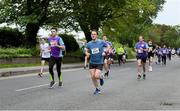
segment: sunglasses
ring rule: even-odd
[[[50,31],[53,32],[57,32],[55,31]]]

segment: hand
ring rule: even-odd
[[[86,55],[88,58],[90,55],[90,53],[87,52]]]
[[[144,50],[141,46],[140,49],[142,52]]]

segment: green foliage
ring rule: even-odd
[[[135,53],[134,48],[132,48],[126,47],[128,58],[128,59],[132,59],[136,58],[136,51]]]
[[[22,27],[26,27],[25,36],[26,34],[27,45],[32,46],[36,44],[36,36],[40,26],[54,25],[64,27],[62,28],[69,29],[78,30],[80,26],[80,28],[84,31],[87,41],[90,41],[91,39],[90,31],[93,29],[99,29],[106,25],[107,29],[103,30],[109,34],[111,34],[106,31],[113,31],[114,36],[118,38],[117,40],[121,42],[128,42],[128,44],[132,46],[133,41],[136,39],[137,35],[141,34],[143,29],[146,24],[152,24],[152,19],[156,17],[158,11],[161,10],[163,4],[164,4],[165,0],[94,0],[96,1],[88,0],[22,0],[0,0],[0,22],[15,23],[21,25]]]
[[[2,27],[4,28],[0,28],[0,46],[3,47],[16,47],[23,46],[24,36],[21,32],[20,33],[18,29],[14,29],[7,27]]]
[[[157,15],[157,12],[161,10],[163,5],[165,1],[163,0],[127,0],[125,6],[124,6],[122,11],[118,12],[117,10],[116,14],[124,12],[122,16],[118,17],[117,18],[115,13],[111,20],[107,21],[103,27],[103,33],[106,33],[107,35],[114,36],[116,41],[120,42],[122,44],[128,44],[128,46],[133,47],[135,42],[136,41],[138,40],[138,36],[142,34],[145,29],[150,26],[153,20]]]
[[[65,56],[69,56],[81,58],[83,54],[82,50],[79,49],[74,52],[70,52],[65,55]]]
[[[33,56],[31,54],[31,50],[30,49],[20,48],[0,48],[0,57],[14,57],[21,56],[19,57],[29,56]]]
[[[156,24],[151,26],[145,29],[147,30],[144,30],[143,35],[145,36],[145,40],[147,40],[151,39],[155,43],[162,46],[162,45],[166,44],[165,45],[172,47],[176,47],[176,48],[180,47],[179,42],[180,44],[179,40],[180,42],[180,28],[179,28],[180,26],[176,26],[160,25]]]
[[[66,52],[74,52],[78,50],[79,48],[79,46],[73,35],[61,34],[60,33],[60,38],[61,36],[65,44],[66,48]]]

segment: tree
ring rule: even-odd
[[[61,6],[61,5],[63,1],[61,0],[1,0],[0,3],[0,22],[3,23],[3,22],[10,23],[15,23],[19,25],[23,28],[25,28],[25,31],[26,43],[28,47],[34,47],[36,43],[36,39],[37,33],[40,27],[46,24],[50,24],[52,23],[58,25],[59,21],[61,21],[64,17],[64,13],[66,9],[64,7],[66,6]]]
[[[139,35],[143,34],[143,31],[148,28],[147,27],[151,26],[153,18],[154,18],[157,16],[157,12],[161,10],[162,6],[163,5],[165,1],[163,0],[132,0],[134,1],[129,0],[126,2],[126,6],[124,7],[124,11],[125,15],[118,18],[112,19],[111,20],[107,22],[103,28],[103,32],[111,36],[117,37],[116,38],[116,40],[124,44],[125,43],[129,43],[127,44],[131,47],[134,46],[135,41],[137,40]]]

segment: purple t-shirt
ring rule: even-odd
[[[63,56],[62,51],[62,49],[61,49],[55,45],[57,44],[63,46],[65,46],[63,41],[61,37],[57,36],[55,37],[49,37],[48,40],[51,50],[51,56],[56,57],[62,57]]]
[[[143,57],[147,57],[147,52],[146,51],[142,51],[141,48],[146,49],[148,49],[148,44],[145,42],[137,42],[135,46],[135,47],[137,51],[137,56]]]
[[[168,49],[166,48],[161,48],[162,55],[164,56],[168,54]]]

